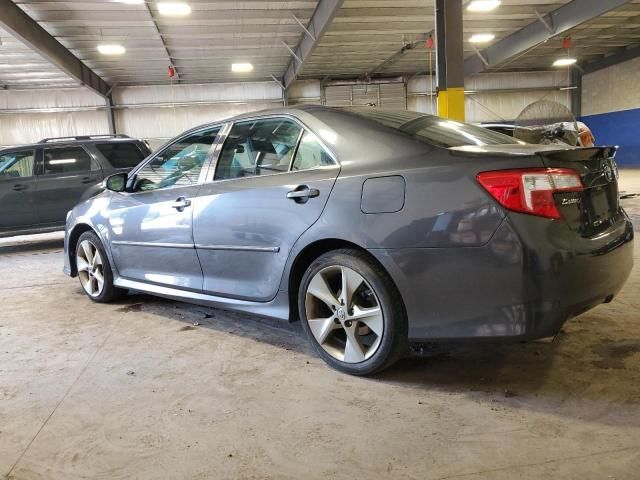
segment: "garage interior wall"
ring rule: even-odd
[[[153,149],[179,133],[194,126],[247,112],[281,106],[283,102],[281,88],[274,82],[248,82],[198,85],[169,85],[114,88],[113,99],[117,131],[134,137],[148,139]],[[55,90],[0,90],[0,146],[40,141],[41,138],[102,133],[109,131],[103,98],[83,88]],[[558,90],[568,82],[567,72],[549,72],[481,74],[467,79],[465,89],[475,92],[466,95],[466,121],[471,122],[503,121],[512,122],[526,105],[541,99],[555,100],[565,105],[570,106],[570,92]],[[373,86],[358,84],[351,86],[322,85],[320,80],[303,80],[295,82],[288,91],[288,105],[308,103],[322,104],[328,88],[350,90],[345,95],[354,95],[355,104],[375,103],[387,108],[402,108],[432,114],[436,103],[429,93],[431,87],[429,75],[412,77],[405,85],[397,80]]]
[[[465,79],[465,120],[470,123],[489,122],[513,122],[524,108],[528,105],[539,100],[549,100],[558,102],[570,108],[570,95],[568,91],[561,91],[560,88],[571,85],[567,70],[542,72],[514,73],[496,73],[476,75]],[[407,87],[408,95],[408,109],[420,112],[434,114],[437,107],[436,99],[429,94],[431,86],[430,77],[425,75],[415,77],[409,80]]]
[[[616,158],[619,165],[624,166],[640,166],[640,136],[637,128],[640,123],[640,91],[637,87],[639,79],[640,65],[640,57],[632,60],[583,76],[582,104],[582,120],[592,129],[598,144],[618,145],[622,147]]]
[[[134,137],[147,139],[153,148],[191,127],[248,112],[282,106],[282,89],[274,82],[256,82],[254,83],[223,83],[203,85],[174,85],[127,87],[114,90],[113,99],[115,108],[116,130]]]
[[[168,139],[194,126],[247,112],[282,106],[282,91],[275,82],[248,82],[244,83],[222,83],[203,85],[166,85],[116,88],[113,92],[113,99],[117,132],[149,140],[152,147],[156,147]],[[10,90],[0,91],[0,146],[36,142],[43,138],[104,133],[108,131],[108,125],[104,99],[82,87],[56,90]]]
[[[108,123],[104,107],[104,99],[85,88],[74,88],[11,90],[0,90],[0,146],[32,143],[48,137],[54,137],[103,133],[108,131]]]

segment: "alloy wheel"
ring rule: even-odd
[[[307,321],[314,338],[327,353],[336,359],[346,363],[358,363],[369,359],[377,350],[380,345],[384,331],[384,318],[380,303],[374,291],[364,277],[352,269],[344,266],[330,266],[322,269],[315,274],[308,285],[305,298],[305,309]]]
[[[81,284],[87,294],[93,297],[99,297],[104,288],[104,271],[103,260],[99,250],[90,240],[83,240],[80,244],[76,253],[76,264]]]

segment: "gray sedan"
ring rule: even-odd
[[[166,145],[131,172],[108,177],[103,193],[76,206],[67,217],[65,243],[65,273],[78,277],[86,294],[96,302],[109,302],[130,289],[180,300],[256,313],[288,321],[301,321],[317,354],[335,369],[361,376],[383,370],[404,354],[412,341],[491,340],[521,341],[554,335],[568,319],[614,297],[626,281],[632,266],[633,228],[618,202],[615,148],[569,149],[526,144],[483,128],[416,113],[365,108],[348,110],[312,106],[253,113],[191,129]]]

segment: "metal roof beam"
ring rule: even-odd
[[[422,35],[419,40],[404,45],[397,51],[380,63],[374,68],[367,72],[365,76],[368,78],[380,72],[389,66],[395,63],[406,53],[418,47],[427,41],[429,37],[435,35],[435,30],[431,30],[431,31]]]
[[[170,52],[162,33],[151,8],[148,3],[145,2],[145,6],[157,33],[161,43],[164,49],[170,65],[174,68],[177,83],[180,83],[180,73],[176,67],[174,59]]]
[[[111,86],[88,67],[30,17],[11,0],[0,0],[0,26],[55,66],[71,77],[101,96],[106,97]]]
[[[552,37],[560,35],[579,25],[631,2],[631,0],[573,0],[545,16],[541,17],[525,27],[489,47],[482,52],[489,65],[485,65],[481,59],[476,56],[468,58],[465,62],[465,75],[469,76],[481,72],[487,68],[493,68],[510,59],[546,41]],[[553,34],[547,29],[552,26]]]
[[[611,55],[605,56],[600,59],[587,63],[582,66],[585,75],[609,67],[640,57],[640,44],[624,48]]]
[[[286,90],[295,81],[304,64],[310,57],[345,0],[319,0],[315,10],[306,28],[312,35],[307,34],[306,31],[295,50],[287,68],[284,73],[282,83]]]

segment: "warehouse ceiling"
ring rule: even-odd
[[[319,2],[315,0],[282,1],[188,0],[192,14],[181,18],[162,17],[154,0],[139,4],[98,0],[63,1],[17,0],[16,4],[110,85],[139,85],[168,82],[167,67],[172,63],[176,69],[175,81],[186,83],[268,80],[272,75],[281,78],[292,57],[287,47],[295,48],[305,34],[296,19],[306,26]],[[433,0],[345,0],[311,57],[306,61],[300,75],[305,78],[411,75],[428,71],[428,51],[423,42],[390,61],[385,62],[405,45],[424,40],[434,25]],[[613,53],[624,47],[640,44],[640,0],[634,1],[579,26],[567,33],[572,37],[571,53],[581,63]],[[0,85],[11,87],[55,87],[78,84],[0,29]],[[492,44],[538,20],[539,16],[553,11],[570,2],[554,0],[503,0],[502,5],[492,12],[464,14],[464,40],[476,33],[493,33],[496,37]],[[554,59],[566,54],[561,45],[562,34],[492,68],[499,71],[549,69]],[[119,43],[127,49],[122,56],[107,56],[97,52],[97,44]],[[231,73],[231,63],[250,62],[256,67],[251,73]],[[470,43],[465,40],[465,54],[468,58],[476,55]]]

